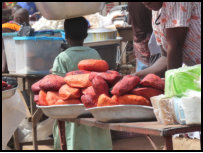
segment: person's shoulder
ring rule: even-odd
[[[89,47],[89,50],[94,52],[98,52],[96,49]]]

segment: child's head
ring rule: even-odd
[[[19,9],[23,7],[20,7],[22,6],[16,5],[12,7],[12,17],[14,17],[15,12]]]
[[[20,24],[24,24],[25,23],[27,25],[29,25],[29,13],[26,9],[22,8],[18,9],[14,14],[14,21]]]
[[[77,42],[83,42],[84,40],[87,36],[88,24],[87,20],[83,17],[78,17],[76,18],[66,19],[64,23],[64,29],[66,37],[66,38],[68,41]]]

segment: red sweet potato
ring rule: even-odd
[[[114,85],[112,91],[110,92],[114,95],[118,95],[119,96],[123,95],[128,92],[130,91],[137,86],[140,81],[140,78],[136,76],[128,75],[125,76],[118,82]]]
[[[31,86],[31,90],[32,90],[34,94],[39,94],[39,92],[41,89],[39,86],[41,80],[38,81]]]
[[[157,89],[148,87],[144,87],[142,88],[138,88],[134,89],[129,93],[133,93],[131,94],[142,96],[149,100],[150,100],[151,97],[156,96],[164,93],[162,92],[164,91]]]
[[[92,85],[94,90],[97,96],[98,95],[104,94],[109,95],[109,89],[108,85],[105,80],[101,77],[99,76],[95,76],[93,80],[92,81]]]
[[[39,94],[39,98],[38,103],[40,106],[47,106],[48,104],[46,100],[46,94],[47,96],[46,91],[40,90]]]
[[[118,82],[121,78],[122,77],[117,71],[109,70],[105,72],[91,72],[89,78],[90,81],[92,81],[95,76],[101,76],[109,85],[113,85]]]
[[[98,96],[88,95],[82,95],[81,98],[82,103],[83,103],[86,108],[96,107],[97,106]]]
[[[53,91],[48,91],[46,96],[46,100],[48,105],[53,105],[60,99],[61,99],[58,93],[59,92]]]
[[[70,75],[65,77],[64,80],[66,83],[67,84],[71,87],[78,88],[86,88],[92,85],[92,84],[89,79],[89,74],[78,74],[76,75]]]
[[[134,95],[128,94],[121,96],[117,96],[117,98],[115,94],[112,98],[112,99],[116,99],[118,100],[118,104],[121,105],[142,105],[151,106],[150,100],[149,102],[146,98],[145,98],[141,96]]]
[[[39,101],[38,103],[39,99],[39,95],[35,94],[34,97],[34,102],[39,105]]]
[[[85,95],[91,95],[96,96],[96,94],[94,90],[93,86],[89,86],[91,87],[88,87],[84,89],[82,89],[82,94]]]
[[[54,74],[50,74],[46,76],[40,81],[39,86],[42,90],[49,91],[57,91],[59,90],[61,86],[65,84],[64,78],[60,76]]]
[[[72,99],[64,100],[61,99],[57,100],[57,102],[53,105],[58,105],[71,104],[81,104],[81,101],[78,99]]]
[[[61,99],[65,100],[73,98],[80,98],[81,94],[80,91],[81,90],[77,88],[73,88],[66,84],[64,85],[60,88],[58,94],[59,92],[59,97],[60,95]]]
[[[80,70],[93,71],[100,72],[104,72],[108,70],[109,69],[109,65],[108,64],[105,60],[91,59],[84,59],[86,60],[81,60],[78,64],[78,69]]]
[[[66,73],[65,77],[66,76],[79,74],[85,74],[90,73],[90,71],[80,70],[75,70],[77,71],[73,71]]]
[[[144,77],[142,81],[140,83],[141,86],[144,87],[150,87],[164,91],[164,87],[165,83],[160,77],[154,74],[148,74],[148,75]]]
[[[108,106],[117,105],[117,101],[113,101],[115,100],[105,94],[101,94],[98,99],[97,107]]]

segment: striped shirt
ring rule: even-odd
[[[190,66],[201,63],[201,2],[163,2],[162,8],[158,11],[152,11],[152,24],[154,32],[158,45],[162,45],[165,51],[166,50],[167,51],[166,31],[165,28],[188,27],[188,30],[189,28],[183,47],[183,60],[184,64]],[[157,24],[154,23],[156,22]]]

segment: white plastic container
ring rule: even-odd
[[[36,5],[42,16],[49,20],[58,20],[71,18],[83,16],[91,14],[93,14],[100,11],[104,8],[105,4],[105,2],[35,2]]]
[[[21,74],[48,74],[50,69],[52,68],[55,57],[59,54],[61,44],[63,40],[61,37],[14,37],[16,48],[16,53],[17,51],[16,58],[16,73]]]
[[[115,40],[117,36],[117,30],[110,29],[104,28],[97,28],[95,29],[89,29],[88,31],[88,35],[86,39],[85,38],[85,42],[91,42],[100,41],[111,40]]]
[[[12,38],[17,36],[17,32],[13,32],[15,33],[2,33],[3,40],[5,49],[7,64],[9,72],[10,73],[14,74],[15,72],[16,74],[16,57],[15,42]]]

